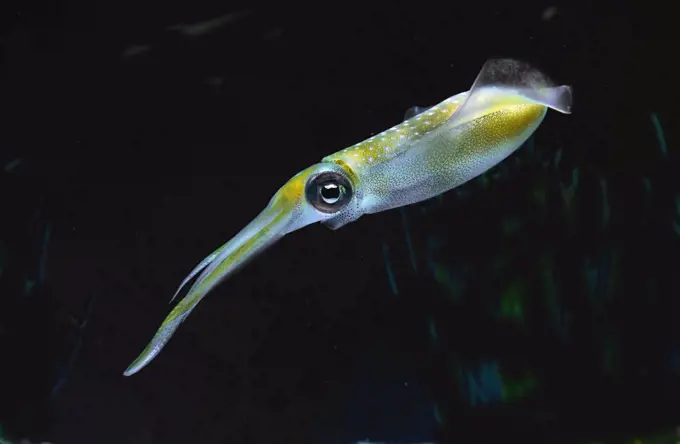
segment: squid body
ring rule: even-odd
[[[174,308],[164,321],[151,341],[134,362],[123,373],[127,376],[136,373],[158,355],[175,331],[202,299],[225,278],[283,236],[315,222],[337,229],[365,215],[419,202],[443,193],[472,179],[498,164],[524,143],[537,128],[550,108],[566,114],[571,113],[572,91],[570,86],[554,86],[543,74],[521,62],[508,59],[493,59],[485,63],[469,91],[459,93],[430,108],[412,107],[403,122],[366,140],[323,158],[320,162],[299,172],[275,193],[264,210],[228,242],[217,249],[196,266],[180,285],[173,299],[190,280],[198,276],[186,295]]]

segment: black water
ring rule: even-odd
[[[354,6],[323,2],[305,7],[238,2],[16,2],[0,5],[1,41],[3,46],[0,196],[0,424],[7,439],[59,443],[348,443],[360,440],[407,442],[616,442],[675,429],[680,395],[677,268],[680,237],[676,73],[674,56],[678,43],[670,9],[513,4],[504,5],[433,2]],[[249,222],[289,177],[325,156],[398,123],[409,107],[431,105],[468,88],[486,60],[495,56],[525,60],[575,90],[573,115],[550,113],[531,141],[502,167],[439,200],[363,218],[335,232],[317,224],[291,234],[213,292],[185,322],[158,358],[136,376],[122,375],[170,310],[167,300],[190,269]],[[184,27],[229,13],[236,13],[214,29]],[[510,305],[515,315],[497,314]]]

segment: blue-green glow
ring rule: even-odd
[[[656,131],[657,138],[659,142],[659,148],[664,156],[668,155],[667,154],[667,145],[663,131],[662,126],[658,117],[656,113],[651,113],[651,119],[653,124]]]

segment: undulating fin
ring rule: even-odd
[[[501,108],[524,103],[537,103],[566,114],[571,113],[572,99],[572,90],[570,86],[556,86],[543,74],[529,65],[515,60],[507,59],[492,59],[485,63],[467,95],[464,102],[449,118],[449,124],[453,126],[461,125]]]
[[[414,106],[406,110],[404,117],[404,121],[408,120],[426,111],[432,107],[424,107]]]

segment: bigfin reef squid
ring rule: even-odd
[[[335,230],[366,215],[420,202],[450,190],[482,174],[505,159],[523,144],[541,124],[549,108],[565,114],[571,114],[572,88],[566,85],[556,86],[543,74],[525,63],[509,59],[491,59],[485,63],[469,91],[459,93],[430,108],[414,107],[408,110],[403,122],[361,142],[324,157],[321,161],[297,173],[275,193],[264,210],[230,240],[202,260],[182,282],[172,299],[176,297],[188,282],[198,276],[184,298],[172,309],[150,342],[123,374],[128,376],[138,372],[157,356],[181,324],[203,298],[221,282],[250,260],[287,234],[318,221]]]

